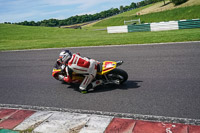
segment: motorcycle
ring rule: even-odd
[[[127,72],[122,69],[116,68],[124,63],[122,62],[124,61],[116,61],[118,62],[112,61],[104,61],[103,63],[99,63],[97,66],[97,72],[96,76],[93,81],[97,81],[98,83],[98,80],[102,80],[104,85],[111,84],[120,85],[127,81],[128,77],[128,76]],[[66,76],[66,72],[64,71],[62,71],[61,66],[57,64],[54,68],[52,72],[52,76],[56,79],[59,80],[58,77],[60,74],[64,76]],[[72,84],[81,84],[84,78],[84,75],[80,74],[77,74],[73,72],[72,77]]]

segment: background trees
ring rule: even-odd
[[[183,3],[189,0],[172,0],[172,4],[173,3],[176,5],[182,4]]]
[[[112,8],[108,10],[103,11],[99,13],[93,14],[78,15],[70,17],[66,19],[61,20],[55,19],[44,20],[36,22],[32,21],[29,22],[27,21],[16,23],[14,23],[19,25],[36,26],[45,26],[52,27],[68,25],[76,24],[81,23],[97,20],[112,16],[117,14],[131,10],[137,8],[150,4],[160,1],[164,1],[164,5],[165,4],[165,0],[145,0],[138,3],[136,3],[132,2],[130,5],[126,6],[122,6],[122,5],[118,8]],[[188,1],[186,0],[171,0],[174,1]]]

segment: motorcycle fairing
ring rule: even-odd
[[[116,68],[117,66],[117,62],[111,61],[104,61],[102,67],[102,71],[97,73],[97,74],[102,75],[103,75],[108,72]]]
[[[62,69],[56,69],[54,68],[52,72],[52,75],[54,78],[55,74],[56,74],[62,71],[60,70]]]
[[[84,76],[77,75],[77,74],[73,72],[72,75],[73,75],[72,78],[72,83],[81,83],[83,81],[84,77]],[[58,76],[61,71],[61,69],[54,68],[52,72],[52,76],[56,79],[58,80]]]

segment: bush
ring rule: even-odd
[[[179,5],[189,0],[172,0],[172,3],[176,4],[174,5]]]

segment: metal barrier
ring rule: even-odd
[[[182,20],[178,21],[179,29],[187,29],[196,28],[200,28],[200,19],[194,19],[190,20]]]
[[[151,23],[141,24],[131,25],[119,26],[107,27],[107,32],[110,33],[121,33],[134,32],[151,31],[157,31],[172,30],[183,29],[200,28],[200,19],[193,19],[191,20],[187,20],[171,21],[167,22]]]

